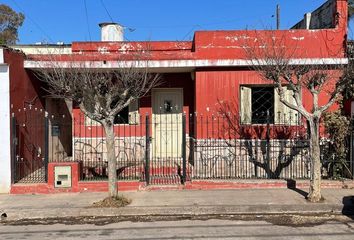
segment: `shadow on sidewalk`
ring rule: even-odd
[[[343,205],[342,214],[347,216],[354,220],[354,196],[345,196],[342,201]]]
[[[307,192],[297,188],[296,185],[296,181],[292,179],[286,179],[287,183],[287,188],[292,190],[300,194],[301,195],[306,198],[308,194]]]

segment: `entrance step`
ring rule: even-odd
[[[145,188],[146,191],[157,191],[161,190],[164,191],[177,190],[181,190],[185,189],[185,186],[180,184],[176,185],[177,184],[172,184],[170,185],[150,185],[146,187]]]
[[[179,175],[151,175],[150,178],[150,184],[153,185],[177,185],[181,184],[181,179]]]
[[[45,167],[43,166],[36,170],[32,170],[25,174],[21,174],[24,175],[26,175],[21,178],[17,180],[16,179],[16,183],[28,184],[35,183],[45,183]]]

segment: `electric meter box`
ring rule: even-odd
[[[72,184],[71,166],[55,166],[54,169],[54,173],[55,181],[54,186],[57,188],[69,188],[73,185]]]

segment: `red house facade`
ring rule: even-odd
[[[117,159],[120,163],[118,173],[122,181],[133,180],[154,184],[181,183],[197,179],[280,178],[307,178],[309,169],[305,139],[306,131],[301,116],[281,103],[272,83],[262,78],[252,67],[252,60],[245,50],[247,46],[262,48],[269,39],[281,39],[282,44],[293,51],[291,60],[296,64],[333,65],[347,63],[346,49],[347,33],[347,0],[330,0],[324,4],[289,30],[196,31],[193,41],[145,42],[128,42],[120,41],[121,28],[114,24],[103,24],[103,42],[74,42],[70,45],[38,46],[15,46],[3,49],[4,62],[9,68],[11,127],[11,153],[10,171],[12,188],[28,182],[41,183],[43,188],[29,191],[55,191],[54,185],[65,191],[83,191],[92,187],[93,182],[106,176],[104,131],[100,125],[87,118],[74,103],[47,97],[42,84],[36,77],[35,71],[49,66],[52,61],[65,68],[75,63],[94,69],[114,69],[133,61],[129,54],[133,52],[149,52],[141,67],[148,67],[149,71],[161,74],[163,82],[144,97],[134,102],[117,116],[115,128],[117,139]],[[60,188],[54,168],[60,165],[72,166],[72,178],[70,187]],[[307,109],[311,109],[312,96],[304,90],[304,104]],[[117,34],[110,36],[105,34],[106,28],[113,28]],[[329,100],[325,92],[320,99],[320,104]],[[96,182],[97,186],[91,188],[97,190],[104,185]]]

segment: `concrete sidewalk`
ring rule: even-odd
[[[310,203],[305,200],[303,194],[306,194],[302,190],[280,189],[241,189],[237,190],[209,190],[150,191],[124,192],[124,195],[132,199],[132,203],[127,207],[115,209],[109,208],[88,208],[92,203],[100,200],[106,197],[106,193],[70,193],[43,195],[0,195],[0,211],[5,212],[8,220],[12,220],[42,218],[57,218],[90,216],[118,216],[181,215],[228,215],[251,214],[280,214],[284,213],[301,214],[341,214],[343,210],[354,210],[353,200],[354,196],[354,189],[323,189],[323,195],[326,200],[321,203]]]

